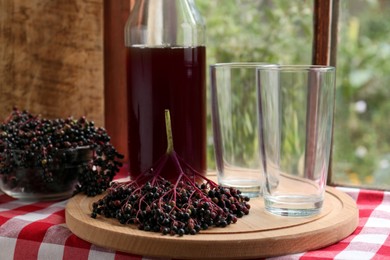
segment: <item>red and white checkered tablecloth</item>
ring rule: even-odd
[[[104,259],[149,259],[145,257],[117,252],[96,246],[80,239],[70,232],[65,223],[65,206],[68,201],[44,202],[29,202],[12,199],[6,195],[0,193],[0,260],[17,259],[91,259],[95,260]],[[333,245],[319,250],[273,258],[272,259],[363,259],[390,259],[390,192],[355,189],[339,188],[354,198],[358,205],[360,217],[358,227],[352,235]]]

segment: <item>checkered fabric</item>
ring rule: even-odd
[[[390,192],[343,188],[337,188],[350,195],[356,202],[359,210],[359,223],[357,228],[350,236],[335,244],[322,249],[299,254],[273,258],[272,259],[306,260],[315,259],[344,259],[359,260],[372,259],[377,260],[386,259],[390,259]]]
[[[45,202],[29,202],[17,200],[0,193],[0,260],[17,259],[70,259],[74,260],[79,259],[103,260],[112,259],[149,259],[145,257],[117,252],[96,246],[80,239],[70,232],[65,223],[65,206],[67,201]],[[360,215],[358,227],[353,234],[338,243],[322,249],[303,253],[272,258],[270,259],[298,259],[302,260],[313,259],[390,259],[390,192],[364,190],[356,189],[338,188],[353,197],[357,203]]]

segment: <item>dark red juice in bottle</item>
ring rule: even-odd
[[[144,171],[152,167],[161,156],[166,152],[167,144],[164,109],[170,109],[174,148],[177,154],[196,170],[204,175],[206,171],[206,110],[205,63],[205,47],[128,47],[127,85],[128,97],[128,131],[130,171],[130,176],[134,178]],[[178,173],[173,167],[164,167],[162,176],[173,181],[177,177]]]

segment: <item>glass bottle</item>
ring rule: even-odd
[[[167,147],[164,110],[169,108],[171,117],[174,148],[178,155],[193,168],[202,174],[206,174],[206,89],[205,85],[206,67],[205,26],[202,18],[196,8],[193,0],[136,0],[125,27],[125,43],[127,51],[127,87],[128,109],[128,137],[130,176],[134,178],[144,171],[152,167],[165,152]],[[177,177],[177,172],[174,168],[166,167],[161,175],[169,180]]]

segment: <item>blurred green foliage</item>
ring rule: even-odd
[[[197,6],[205,19],[207,28],[207,52],[209,64],[220,62],[249,61],[261,61],[285,63],[307,63],[311,61],[312,15],[312,2],[305,0],[297,0],[293,1],[285,0],[278,0],[274,1],[266,0],[196,0]]]
[[[390,78],[390,21],[388,17],[390,9],[390,1],[368,0],[343,0],[341,4],[340,29],[339,37],[337,69],[337,101],[335,119],[333,163],[334,178],[335,182],[390,188],[390,147],[390,122],[387,118],[390,112],[390,90],[389,86]]]
[[[390,88],[388,84],[390,80],[390,20],[388,16],[390,9],[390,1],[376,0],[342,0],[340,10],[339,37],[337,67],[335,129],[332,165],[333,178],[337,183],[380,186],[386,188],[390,188],[390,121],[386,118],[390,113]],[[313,1],[305,0],[194,0],[206,22],[207,30],[207,60],[209,65],[217,62],[252,61],[286,64],[311,64],[312,46],[312,15]],[[210,127],[209,154],[209,168],[214,169],[214,159]]]
[[[312,1],[302,0],[291,1],[287,0],[279,0],[275,1],[267,0],[195,0],[197,6],[205,20],[207,29],[207,65],[223,62],[263,62],[285,64],[309,64],[311,60],[312,19]],[[208,166],[211,170],[215,169],[211,124],[209,122],[208,137]],[[239,142],[247,145],[243,145],[239,148],[248,147],[252,149],[257,146],[248,143],[255,142],[254,133],[243,133],[239,138]],[[250,102],[243,104],[242,114],[245,118],[245,111],[254,111],[249,107]],[[251,94],[243,91],[243,95]],[[243,151],[244,159],[247,154]],[[246,117],[253,118],[253,114]]]

